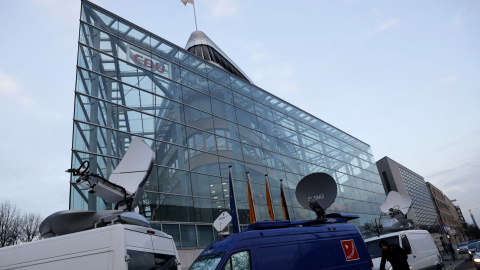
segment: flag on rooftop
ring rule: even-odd
[[[189,3],[194,4],[194,0],[181,0],[181,1],[186,7],[187,3]]]

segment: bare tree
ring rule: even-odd
[[[37,235],[39,235],[38,228],[40,224],[40,216],[34,213],[22,214],[21,213],[19,208],[8,201],[4,201],[3,203],[0,203],[0,247],[3,247],[17,244],[23,242],[29,242],[34,240]]]
[[[11,245],[16,244],[18,236],[18,228],[20,220],[20,217],[18,209],[16,206],[5,200],[0,206],[0,247],[3,247]]]
[[[384,233],[382,226],[380,222],[380,219],[376,219],[368,223],[366,223],[360,226],[359,225],[359,229],[362,234],[365,238],[369,238],[375,236],[379,236]]]
[[[480,229],[476,226],[472,224],[468,224],[467,227],[467,232],[470,238],[470,240],[479,239],[480,239]]]
[[[34,240],[39,234],[39,228],[41,221],[41,216],[35,213],[27,213],[29,214],[24,214],[22,218],[22,232],[20,237],[20,241],[23,242],[30,242]]]

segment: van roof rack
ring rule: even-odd
[[[293,227],[304,226],[309,226],[326,224],[330,224],[347,223],[348,220],[359,218],[359,215],[353,214],[348,214],[332,213],[325,215],[324,219],[308,220],[290,221],[286,220],[272,221],[268,221],[256,222],[249,225],[243,230],[246,231],[261,230]]]

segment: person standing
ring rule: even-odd
[[[407,260],[408,256],[407,252],[403,249],[397,244],[391,244],[385,240],[379,241],[379,245],[382,250],[382,255],[380,267],[380,270],[385,270],[385,264],[388,259],[391,265],[393,270],[409,270],[409,265]]]

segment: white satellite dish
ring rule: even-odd
[[[42,237],[45,238],[91,229],[116,223],[130,224],[147,227],[150,227],[149,221],[143,216],[135,212],[143,193],[143,188],[152,169],[155,157],[155,153],[151,149],[141,138],[135,137],[131,141],[128,149],[119,164],[111,174],[108,180],[97,174],[89,172],[89,161],[86,160],[77,168],[68,169],[67,172],[71,173],[75,176],[79,176],[75,183],[86,188],[87,188],[89,193],[95,195],[108,202],[115,204],[115,210],[94,211],[78,210],[68,210],[55,213],[49,216],[40,224],[39,229]]]
[[[218,232],[219,232],[223,231],[226,226],[231,222],[232,218],[230,214],[226,211],[225,211],[214,221],[213,226]]]
[[[392,212],[397,212],[399,215],[398,211],[399,211],[403,214],[404,218],[407,216],[408,211],[409,211],[412,204],[411,200],[408,196],[404,196],[395,191],[390,191],[382,204],[380,208],[381,211],[386,214],[391,214],[389,215],[393,217],[397,214],[395,214],[392,216]]]
[[[390,191],[380,208],[381,211],[391,217],[391,219],[382,221],[382,226],[385,232],[397,231],[409,229],[414,228],[412,219],[407,219],[407,214],[411,208],[412,202],[410,198],[402,195],[395,191]]]
[[[79,176],[76,183],[88,189],[88,192],[97,196],[108,202],[115,204],[115,209],[133,211],[138,204],[143,192],[143,187],[149,176],[152,169],[155,157],[155,153],[151,149],[141,138],[133,138],[127,151],[119,164],[111,174],[108,180],[97,174],[88,172],[89,164],[87,160],[82,163],[78,169],[70,169],[66,171],[71,173],[75,176]]]

